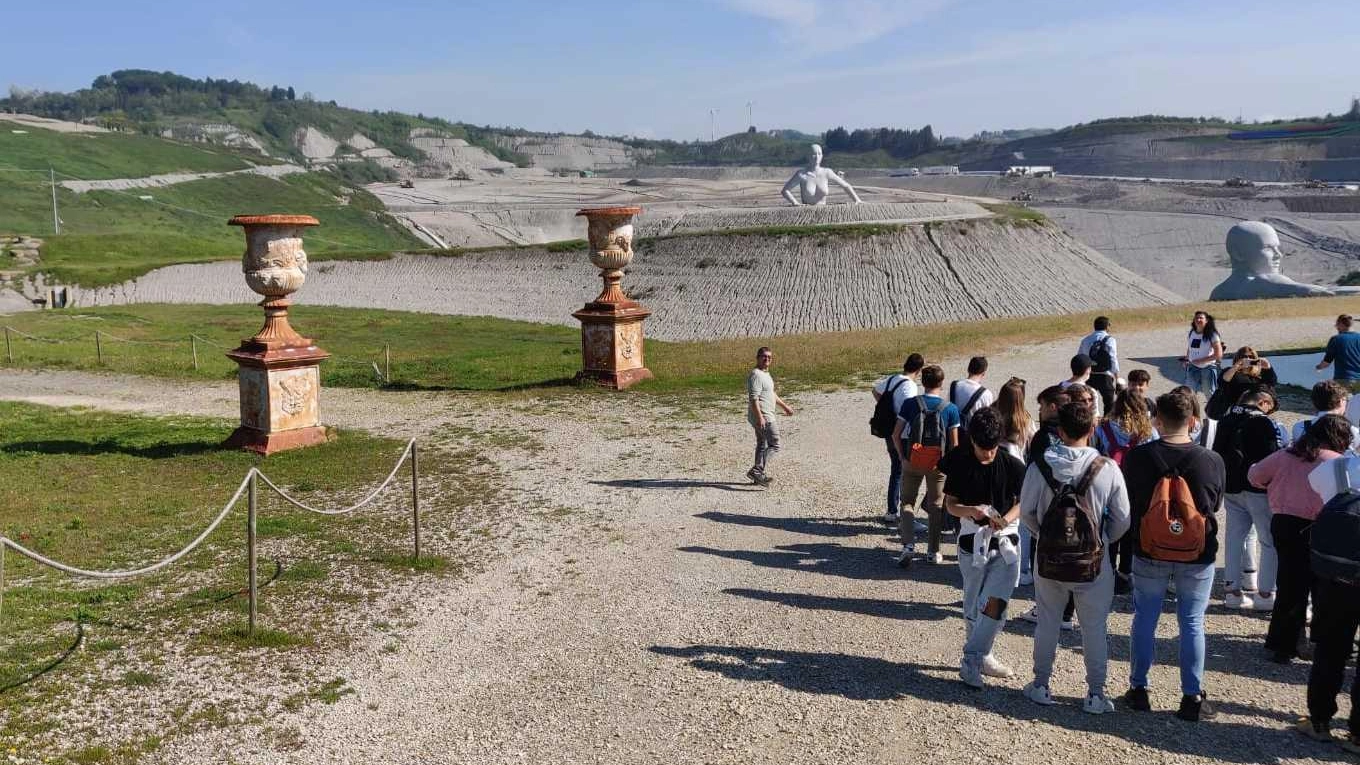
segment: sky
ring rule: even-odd
[[[0,85],[66,91],[88,86],[97,75],[129,67],[285,86],[354,108],[404,111],[477,124],[692,140],[746,129],[748,106],[758,128],[790,128],[817,133],[834,126],[916,128],[931,123],[937,135],[967,136],[981,130],[1068,125],[1097,118],[1151,113],[1260,119],[1344,112],[1360,88],[1360,3],[1353,0],[1144,0],[1134,3],[1105,0],[509,0],[270,2],[198,3],[146,1],[119,3],[66,0],[7,4],[5,45],[0,46]]]

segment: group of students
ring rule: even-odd
[[[1288,433],[1271,416],[1277,408],[1274,371],[1250,348],[1239,349],[1225,370],[1221,337],[1208,314],[1196,313],[1183,358],[1188,383],[1151,400],[1145,370],[1131,370],[1126,384],[1119,376],[1117,345],[1107,318],[1099,318],[1071,361],[1072,377],[1039,392],[1037,423],[1026,410],[1026,381],[1012,376],[994,395],[986,386],[987,359],[971,358],[966,376],[945,388],[945,371],[912,353],[900,373],[877,382],[871,433],[885,440],[890,466],[885,523],[896,524],[903,544],[896,565],[942,564],[941,542],[949,526],[955,523],[966,635],[959,675],[965,684],[982,688],[986,678],[1015,675],[992,651],[1016,586],[1033,584],[1035,606],[1022,617],[1034,622],[1033,678],[1022,691],[1035,704],[1054,704],[1050,683],[1060,631],[1080,626],[1086,672],[1085,712],[1101,715],[1116,708],[1106,693],[1107,621],[1117,593],[1132,597],[1131,672],[1123,703],[1129,710],[1149,711],[1148,674],[1155,657],[1155,631],[1168,592],[1175,593],[1182,700],[1176,716],[1192,722],[1217,715],[1204,690],[1205,624],[1220,541],[1217,511],[1225,509],[1226,606],[1272,612],[1265,643],[1267,659],[1286,664],[1299,657],[1313,661],[1301,732],[1319,741],[1331,740],[1330,725],[1360,621],[1360,490],[1359,432],[1344,415],[1351,390],[1338,380],[1319,383],[1311,392],[1316,415]],[[1360,754],[1360,683],[1355,683],[1345,748]],[[1207,413],[1196,391],[1208,397]]]

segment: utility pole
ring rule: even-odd
[[[752,101],[748,101],[746,105],[748,112],[748,127],[754,127],[755,124],[753,120],[753,107],[756,103]]]
[[[709,109],[710,115],[710,142],[716,141],[716,116],[719,111],[718,107]]]
[[[49,172],[51,188],[53,212],[54,232],[57,236],[61,234],[60,220],[58,210],[57,194],[55,184],[55,176],[54,171],[49,165]]]

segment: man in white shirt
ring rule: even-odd
[[[1086,356],[1092,360],[1093,365],[1090,378],[1086,383],[1098,392],[1102,400],[1104,411],[1111,411],[1120,372],[1116,339],[1109,333],[1110,321],[1108,317],[1101,316],[1096,318],[1093,323],[1094,331],[1083,338],[1079,345],[1078,354]]]
[[[911,353],[905,361],[902,373],[890,375],[879,380],[874,386],[872,392],[876,403],[886,395],[892,395],[892,413],[900,412],[905,401],[919,395],[919,379],[920,373],[925,364],[923,356],[918,353]],[[893,526],[898,525],[901,495],[902,465],[890,433],[884,437],[890,462],[890,471],[887,494],[887,509],[882,518],[883,523]]]
[[[775,420],[776,407],[791,417],[794,411],[776,394],[773,379],[769,372],[773,359],[772,350],[768,347],[762,347],[757,350],[756,365],[749,374],[746,383],[748,402],[747,416],[748,422],[754,429],[756,438],[755,459],[752,468],[746,473],[752,482],[762,486],[768,486],[774,481],[765,473],[768,461],[780,450],[780,436]]]
[[[988,367],[987,359],[979,355],[970,359],[967,369],[967,378],[952,382],[950,389],[950,399],[959,410],[961,415],[962,427],[966,429],[973,413],[994,403],[994,394],[983,385]]]

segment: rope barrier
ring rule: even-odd
[[[314,508],[290,496],[275,484],[263,473],[256,470],[256,474],[261,481],[283,499],[298,508],[313,513],[332,516],[346,514],[363,507],[370,503],[385,489],[390,485],[399,470],[411,453],[415,440],[411,439],[407,444],[400,457],[385,480],[367,496],[359,502],[347,508],[336,510],[330,510]]]
[[[216,529],[239,500],[249,485],[251,477],[259,473],[255,468],[251,468],[231,498],[210,524],[186,547],[156,563],[135,569],[107,571],[98,571],[80,568],[56,561],[29,549],[6,537],[0,536],[0,547],[8,547],[18,553],[36,562],[71,575],[100,579],[115,579],[139,576],[157,571],[178,561],[198,546]]]
[[[53,344],[59,344],[75,342],[76,341],[39,337],[25,333],[12,327],[7,326],[3,328],[13,334],[22,338],[38,342],[43,342]]]

